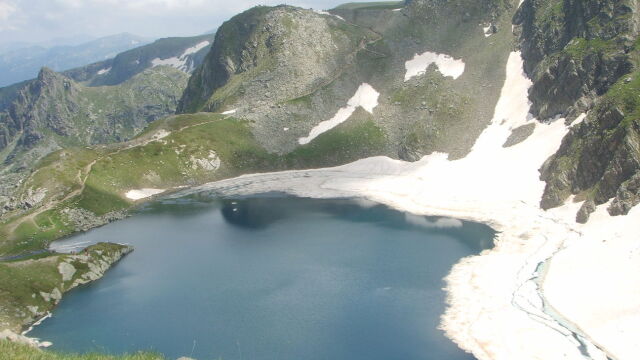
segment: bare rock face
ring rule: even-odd
[[[532,114],[543,121],[558,116],[575,119],[579,114],[589,112],[583,123],[575,125],[564,139],[558,151],[541,168],[541,179],[547,182],[540,206],[547,209],[562,205],[570,195],[579,195],[586,200],[575,218],[580,222],[586,222],[597,205],[603,204],[613,198],[609,211],[613,215],[626,214],[637,201],[636,176],[640,170],[640,128],[635,114],[640,104],[636,99],[640,86],[634,60],[638,56],[637,41],[640,19],[637,0],[614,1],[610,0],[525,0],[513,19],[520,34],[521,48],[527,74],[532,78],[533,84],[529,94]]]
[[[530,91],[530,98],[532,102],[532,114],[541,119],[545,119],[560,115],[567,115],[574,111],[582,111],[589,107],[595,97],[603,94],[622,76],[630,72],[633,67],[629,53],[638,34],[638,8],[635,0],[623,1],[599,0],[525,0],[514,17],[514,23],[520,26],[521,36],[521,48],[525,64],[525,70],[534,83]]]
[[[637,118],[628,115],[616,92],[605,96],[582,123],[570,131],[563,141],[559,151],[550,158],[541,170],[541,179],[547,182],[541,204],[544,209],[560,206],[570,194],[588,193],[587,200],[593,201],[595,205],[600,205],[614,198],[609,210],[612,216],[626,214],[638,201],[640,165],[640,127]],[[591,206],[586,206],[581,212],[580,218],[584,218]],[[622,89],[634,84],[619,84]],[[633,89],[632,94],[637,98],[637,92]]]
[[[623,215],[628,213],[631,208],[640,203],[640,173],[636,173],[633,177],[621,184],[616,193],[616,195],[608,210],[611,215]]]
[[[285,6],[271,7],[256,7],[238,15],[223,24],[219,29],[212,49],[206,57],[202,66],[195,71],[180,102],[177,112],[217,111],[232,101],[241,100],[256,107],[261,101],[277,102],[305,95],[334,76],[337,72],[354,58],[355,53],[366,38],[362,36],[365,32],[348,25],[338,18],[322,15],[309,10]]]

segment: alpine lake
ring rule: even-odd
[[[131,244],[136,249],[108,271],[104,278],[69,292],[48,319],[27,334],[53,343],[52,350],[81,353],[98,351],[114,354],[144,350],[156,351],[171,359],[185,356],[197,359],[273,360],[278,359],[375,360],[379,359],[472,360],[473,356],[457,348],[438,327],[445,308],[444,278],[461,258],[476,254],[493,246],[494,231],[484,224],[410,215],[379,205],[354,199],[323,200],[289,197],[278,193],[223,199],[202,195],[154,201],[138,209],[132,217],[54,243],[52,248],[59,251],[78,250],[92,243],[111,242]]]

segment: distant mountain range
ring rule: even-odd
[[[32,45],[18,48],[14,46],[5,48],[5,52],[0,47],[0,86],[5,86],[29,79],[35,78],[42,67],[47,67],[56,71],[61,71],[81,66],[114,57],[121,52],[149,43],[152,40],[127,33],[123,33],[100,38],[77,45],[61,45],[48,48],[40,45]]]

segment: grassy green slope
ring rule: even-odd
[[[347,163],[366,156],[379,155],[386,142],[385,133],[372,122],[368,113],[358,110],[349,121],[319,136],[310,143],[284,155],[271,154],[260,146],[250,131],[247,121],[212,113],[185,114],[160,120],[134,140],[118,145],[68,149],[51,154],[40,163],[37,169],[21,188],[22,193],[47,188],[46,196],[39,204],[28,211],[7,216],[0,226],[3,241],[0,242],[0,254],[19,254],[44,248],[53,240],[76,231],[78,227],[69,212],[75,210],[88,211],[91,216],[113,216],[116,212],[130,209],[135,203],[124,196],[130,189],[151,188],[169,189],[208,182],[254,172],[309,168]],[[198,160],[215,158],[220,158],[220,166],[215,171],[198,165]],[[166,130],[171,134],[156,141],[149,141],[153,135]]]
[[[165,360],[164,356],[158,354],[142,352],[128,355],[123,355],[117,356],[92,353],[86,354],[64,354],[56,352],[40,350],[27,345],[19,344],[4,340],[0,340],[0,359],[5,360],[92,360]]]
[[[46,253],[32,256],[15,261],[0,262],[0,329],[9,329],[15,332],[19,332],[55,307],[64,293],[77,286],[102,275],[94,272],[104,263],[111,263],[118,260],[124,254],[131,250],[127,246],[114,244],[100,243],[87,248],[81,255],[53,255]],[[73,266],[74,272],[70,277],[64,279],[60,269],[60,263],[64,266]]]

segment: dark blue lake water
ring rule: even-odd
[[[460,350],[437,329],[444,306],[443,279],[458,260],[492,246],[493,230],[481,224],[452,221],[459,227],[436,228],[432,219],[410,217],[382,206],[362,207],[352,200],[317,200],[282,197],[260,197],[231,200],[215,200],[192,197],[153,203],[139,210],[135,216],[65,240],[62,244],[105,241],[131,243],[136,249],[110,270],[103,279],[68,293],[52,316],[28,335],[54,342],[53,349],[76,352],[101,351],[115,354],[140,350],[154,350],[173,358],[188,356],[199,359],[294,360],[304,359],[351,360],[401,359],[468,360],[474,358]]]

